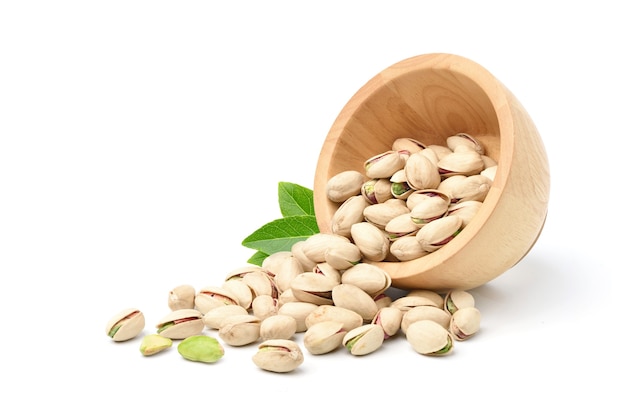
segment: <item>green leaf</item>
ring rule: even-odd
[[[258,229],[242,241],[243,246],[260,251],[269,255],[281,251],[290,251],[293,244],[299,241],[304,240],[310,236],[319,232],[316,217],[311,215],[296,215],[277,219],[266,224]]]
[[[279,182],[278,191],[278,195],[280,210],[283,217],[306,215],[313,216],[315,215],[314,210],[313,191],[310,189],[293,183],[285,182]]]
[[[254,265],[261,266],[262,266],[263,261],[269,256],[268,254],[260,251],[257,251],[249,258],[247,262]]]

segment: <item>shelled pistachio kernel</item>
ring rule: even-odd
[[[143,337],[139,350],[143,356],[149,356],[153,355],[170,348],[172,345],[172,339],[162,336],[158,334],[150,334]]]
[[[217,339],[207,335],[194,335],[186,338],[179,343],[177,349],[183,358],[192,361],[208,363],[212,363],[216,362],[224,356],[224,349]]]

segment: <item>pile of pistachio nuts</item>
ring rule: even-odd
[[[477,139],[467,133],[460,133],[446,138],[446,145],[426,145],[412,138],[398,138],[393,142],[391,150],[371,157],[364,162],[364,174],[356,170],[342,171],[328,180],[325,193],[330,201],[340,204],[331,221],[331,233],[349,238],[357,245],[365,258],[372,261],[408,261],[420,258],[439,249],[460,233],[479,210],[491,187],[497,167],[497,162],[485,154],[483,146]]]

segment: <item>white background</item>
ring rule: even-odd
[[[624,116],[624,26],[615,2],[497,2],[345,1],[304,3],[272,0],[219,2],[183,1],[17,1],[0,3],[0,238],[2,406],[18,416],[38,411],[153,415],[212,414],[283,415],[301,413],[428,415],[442,414],[513,415],[617,415],[623,412],[624,348],[617,265],[622,263]],[[377,72],[402,59],[430,52],[449,52],[468,57],[488,69],[516,95],[534,120],[544,140],[550,162],[551,182],[549,218],[537,245],[521,263],[473,293],[483,316],[482,331],[443,359],[418,356],[401,337],[369,356],[357,358],[340,351],[319,358],[307,354],[299,370],[284,376],[260,371],[250,359],[256,347],[228,348],[221,362],[209,366],[183,360],[174,349],[147,359],[138,353],[140,339],[114,344],[104,333],[105,322],[117,311],[132,306],[145,311],[146,335],[166,312],[167,291],[180,284],[219,285],[227,272],[245,264],[252,251],[240,245],[243,238],[261,225],[280,216],[276,194],[279,180],[312,187],[318,152],[333,121],[348,99]]]

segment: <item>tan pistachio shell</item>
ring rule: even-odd
[[[239,267],[232,270],[227,274],[226,273],[225,281],[233,279],[240,279],[244,277],[247,273],[259,271],[266,271],[263,267],[255,265],[246,265]]]
[[[437,166],[439,170],[439,174],[444,178],[453,175],[466,175],[466,176],[478,174],[484,169],[484,163],[479,153],[464,146],[458,146],[456,150],[448,155],[440,159]]]
[[[362,263],[353,266],[353,267],[344,271],[341,277],[341,283],[346,284],[351,284],[363,290],[372,297],[385,292],[391,285],[391,276],[387,271],[378,266],[372,264]]]
[[[157,333],[160,335],[172,339],[184,339],[190,336],[202,333],[205,326],[202,319],[202,315],[198,310],[192,309],[179,309],[171,312],[163,317],[156,323]]]
[[[427,148],[426,148],[420,152],[420,154],[430,160],[433,163],[436,167],[439,159],[439,156],[437,152],[428,146]]]
[[[384,229],[388,222],[394,218],[402,214],[408,213],[410,212],[404,200],[396,199],[390,199],[383,203],[370,205],[363,210],[363,215],[365,220],[370,223],[373,224],[381,229]]]
[[[390,296],[384,293],[378,295],[374,297],[374,300],[379,310],[384,307],[388,307],[392,305],[393,300]]]
[[[448,330],[432,320],[420,320],[410,324],[406,330],[406,337],[413,349],[420,354],[432,356],[440,356],[450,354],[453,350],[454,344],[453,339]]]
[[[447,292],[444,298],[444,307],[450,314],[454,314],[458,309],[471,307],[475,307],[475,300],[473,296],[470,292],[463,290],[452,290]]]
[[[134,338],[141,333],[145,326],[145,316],[140,310],[133,308],[129,308],[120,311],[111,318],[107,323],[105,327],[106,334],[115,341],[118,342],[129,340]]]
[[[432,221],[426,224],[417,232],[416,237],[424,249],[429,252],[433,252],[439,249],[457,235],[461,228],[462,224],[462,219],[457,216],[446,216]]]
[[[288,302],[292,302],[297,301],[299,300],[294,296],[292,291],[291,288],[289,288],[281,293],[279,296],[278,301],[278,305],[279,309],[284,304]]]
[[[330,178],[327,182],[326,187],[326,195],[329,200],[339,203],[343,202],[349,198],[360,193],[362,184],[366,181],[366,177],[361,172],[354,170],[348,170],[339,173]]]
[[[305,239],[302,249],[305,256],[316,264],[325,262],[325,253],[327,248],[338,242],[349,242],[350,240],[344,236],[327,233],[316,233]]]
[[[467,177],[466,175],[457,174],[449,176],[443,179],[440,184],[437,188],[437,190],[449,196],[451,202],[458,200],[454,193],[457,189],[461,188]]]
[[[218,334],[224,342],[231,346],[241,346],[248,345],[257,341],[260,337],[260,319],[250,314],[244,314],[240,315],[234,315],[224,319],[221,326],[218,330]]]
[[[325,253],[325,257],[326,263],[338,271],[346,270],[361,262],[362,256],[358,247],[353,242],[342,242],[328,248]]]
[[[391,303],[391,307],[397,308],[404,312],[408,310],[417,306],[429,305],[432,306],[437,306],[437,302],[434,301],[429,297],[421,295],[408,295],[408,294],[397,298]]]
[[[397,333],[400,328],[404,312],[398,308],[392,307],[384,307],[378,310],[378,311],[372,320],[372,324],[376,324],[382,327],[384,334],[384,338],[387,339],[393,336]]]
[[[298,259],[290,253],[289,256],[283,258],[279,264],[273,265],[274,281],[280,293],[290,288],[291,282],[295,276],[305,272],[304,268]]]
[[[425,320],[430,320],[435,322],[445,328],[449,327],[451,315],[447,311],[435,306],[424,305],[420,306],[416,306],[405,311],[401,323],[401,330],[405,333],[410,325],[416,321]]]
[[[276,274],[276,269],[286,258],[293,257],[291,251],[279,251],[271,254],[264,258],[261,265],[261,268],[269,273],[273,276]]]
[[[248,310],[241,306],[234,304],[229,305],[225,305],[217,307],[212,309],[202,316],[202,320],[204,324],[207,329],[219,329],[221,326],[224,319],[231,316],[236,315],[241,315],[248,314]]]
[[[308,328],[304,334],[303,339],[304,346],[312,355],[319,355],[328,353],[335,350],[340,346],[347,331],[343,326],[343,323],[335,321],[325,321],[316,323]]]
[[[427,298],[434,302],[437,307],[443,309],[444,301],[444,296],[435,291],[431,290],[423,289],[412,289],[407,292],[405,296],[418,296]]]
[[[343,203],[340,206],[331,218],[331,233],[349,238],[351,237],[351,229],[352,225],[364,221],[363,210],[371,204],[362,195],[351,197]]]
[[[392,182],[387,178],[377,178],[375,179],[371,179],[363,183],[361,190],[361,194],[364,199],[370,204],[379,204],[393,198],[393,195],[391,190]]]
[[[378,311],[378,307],[371,295],[355,285],[342,283],[334,287],[332,291],[332,299],[335,306],[342,307],[355,312],[361,316],[365,322],[370,322]]]
[[[457,310],[452,314],[449,325],[449,330],[455,340],[462,341],[468,339],[478,332],[480,327],[481,317],[480,311],[474,307],[466,307]]]
[[[398,259],[398,261],[408,261],[420,258],[430,253],[424,249],[414,234],[400,237],[392,241],[390,247],[390,253]]]
[[[483,202],[492,186],[492,180],[486,176],[478,174],[474,175],[466,176],[463,180],[454,185],[451,192],[454,197],[453,203],[456,203],[473,200]]]
[[[343,338],[342,343],[352,355],[361,356],[369,354],[379,349],[383,344],[385,337],[384,331],[382,327],[376,324],[365,324],[346,333]]]
[[[378,178],[389,178],[396,171],[404,167],[405,159],[401,151],[390,150],[374,156],[366,160],[364,164],[365,175],[368,177],[373,179]]]
[[[450,198],[445,194],[436,190],[429,190],[431,191],[426,191],[419,192],[423,195],[429,197],[417,202],[410,211],[410,216],[413,222],[419,227],[421,227],[427,223],[444,216],[447,214],[450,203]]]
[[[291,288],[293,294],[299,301],[317,304],[317,305],[328,304],[332,304],[332,290],[339,282],[339,280],[325,275],[312,272],[305,272],[292,279]]]
[[[252,314],[260,320],[264,320],[266,318],[277,314],[278,310],[278,300],[270,295],[264,294],[256,297],[253,301],[251,306]]]
[[[296,319],[290,316],[277,314],[266,318],[260,323],[260,336],[263,340],[276,339],[290,339],[295,335],[297,328],[297,324]]]
[[[462,223],[461,228],[465,228],[475,216],[480,208],[482,207],[483,202],[470,200],[451,205],[449,209],[448,214],[450,216],[454,215],[459,217],[462,219]]]
[[[312,303],[308,302],[296,301],[289,301],[291,302],[286,302],[279,307],[278,314],[286,315],[293,317],[296,321],[297,325],[296,332],[298,333],[306,331],[307,327],[305,322],[308,315],[316,309],[319,305]]]
[[[298,344],[292,340],[276,339],[271,339],[263,342],[259,345],[257,351],[252,358],[253,362],[261,369],[272,372],[283,373],[292,372],[304,362],[304,356]]]
[[[242,278],[242,282],[249,286],[252,293],[253,299],[260,295],[268,295],[274,298],[278,298],[279,292],[272,275],[267,270],[260,270],[248,273]]]
[[[312,272],[323,275],[329,279],[335,280],[338,284],[341,279],[341,271],[335,268],[327,262],[321,262],[316,265]]]
[[[439,160],[453,152],[452,151],[449,147],[442,145],[435,144],[431,144],[426,147],[436,154],[438,160]]]
[[[301,240],[294,243],[291,248],[291,251],[293,255],[300,263],[305,271],[312,271],[315,266],[318,263],[310,259],[305,255],[303,250],[305,245],[305,240]]]
[[[250,308],[253,298],[252,289],[241,279],[230,279],[222,283],[222,287],[235,297],[238,305],[246,309]]]
[[[430,159],[420,153],[415,153],[409,157],[404,168],[405,170],[407,182],[412,189],[416,190],[437,188],[441,181],[441,178],[439,174],[438,167],[432,163]]]
[[[219,306],[233,304],[239,305],[239,302],[234,294],[229,290],[220,286],[205,286],[199,290],[195,297],[195,305],[200,313],[205,314],[210,310]]]
[[[389,253],[390,242],[385,232],[376,226],[368,222],[363,222],[352,225],[351,230],[351,235],[355,245],[358,247],[362,254],[363,258],[372,261],[383,261]]]
[[[388,222],[385,227],[385,231],[387,234],[390,241],[392,242],[396,240],[401,237],[415,235],[419,227],[413,220],[410,212],[408,212],[395,217]]]
[[[353,329],[362,325],[364,321],[362,316],[356,312],[347,308],[334,305],[320,305],[308,314],[305,320],[305,325],[307,329],[315,324],[326,321],[334,321],[342,323],[342,327],[348,331]]]
[[[495,178],[497,171],[497,165],[491,165],[493,166],[488,166],[480,172],[480,175],[482,175],[488,178],[493,182]]]
[[[458,134],[451,136],[446,139],[446,143],[448,147],[454,152],[459,146],[468,146],[481,155],[485,153],[484,148],[481,142],[473,136],[466,133],[458,133]]]
[[[195,300],[196,290],[192,285],[184,284],[176,287],[171,290],[168,295],[168,307],[172,310],[187,308],[195,308]]]
[[[406,137],[400,137],[402,138],[397,138],[393,141],[391,149],[397,151],[405,151],[410,154],[414,153],[419,152],[426,148],[426,145],[418,140],[412,138]]]

